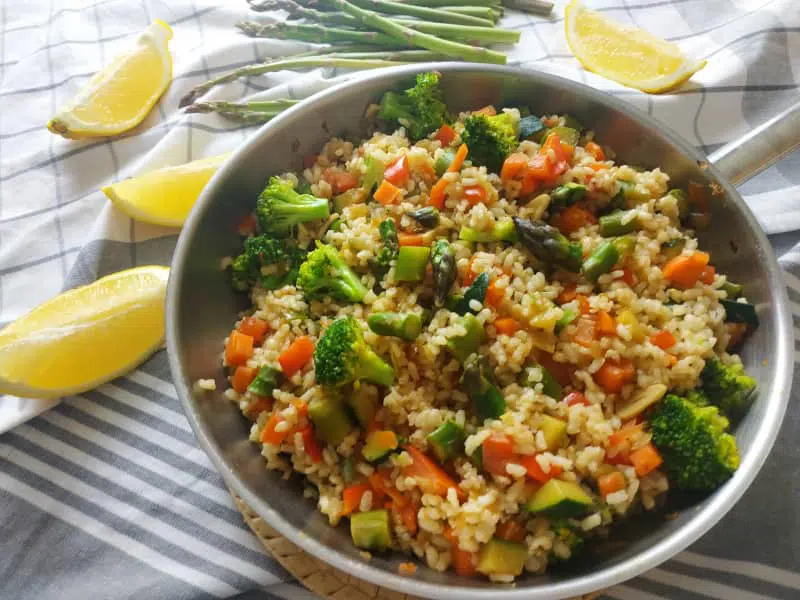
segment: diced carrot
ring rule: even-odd
[[[225,361],[227,366],[236,366],[244,364],[253,354],[253,350],[254,340],[252,336],[234,330],[230,335],[227,342],[225,352]]]
[[[515,462],[526,468],[527,474],[531,479],[540,483],[545,483],[554,477],[556,477],[561,474],[562,469],[559,465],[551,464],[550,467],[549,472],[545,473],[541,466],[536,458],[536,455],[527,455],[518,458]]]
[[[493,105],[487,105],[477,110],[472,112],[472,114],[476,114],[488,116],[494,116],[498,113]]]
[[[450,182],[446,178],[441,178],[431,188],[429,196],[429,205],[433,206],[438,209],[443,208],[445,197],[445,191]]]
[[[445,538],[451,543],[451,550],[452,562],[454,569],[458,575],[465,576],[473,576],[477,572],[473,560],[473,553],[460,549],[458,537],[452,529],[448,527],[444,533]]]
[[[521,324],[513,318],[500,318],[502,319],[497,319],[494,323],[495,328],[499,334],[507,335],[511,336],[521,329]]]
[[[245,416],[252,420],[256,420],[260,414],[260,413],[271,409],[273,405],[272,399],[264,396],[259,396],[247,406],[244,412]]]
[[[312,426],[308,424],[297,431],[301,434],[305,451],[315,464],[319,462],[323,459],[323,453]]]
[[[510,519],[500,523],[496,526],[495,535],[501,539],[512,542],[520,543],[524,541],[526,534],[526,528],[521,522],[515,519]]]
[[[352,174],[347,171],[333,167],[328,167],[323,173],[322,178],[332,187],[335,194],[341,193],[350,189],[357,187],[358,183],[358,179]]]
[[[638,448],[630,453],[630,460],[634,467],[638,476],[642,477],[656,469],[662,464],[663,460],[659,452],[651,442]]]
[[[676,344],[676,339],[672,333],[666,330],[662,330],[650,336],[650,342],[654,345],[664,350],[666,350]]]
[[[399,246],[430,246],[430,241],[422,234],[418,234],[399,232],[398,235],[398,240]]]
[[[587,348],[592,346],[595,344],[596,334],[596,321],[588,316],[583,314],[575,323],[575,332],[572,339],[577,343]]]
[[[448,168],[448,172],[459,172],[467,156],[468,152],[468,148],[466,144],[462,143],[457,150],[456,154],[453,160]]]
[[[443,124],[436,133],[435,138],[441,143],[442,147],[448,146],[452,143],[456,136],[456,132],[451,126],[447,124]]]
[[[395,185],[404,188],[409,178],[409,163],[407,154],[403,154],[397,159],[385,168],[384,179]]]
[[[306,168],[310,168],[314,166],[317,160],[317,156],[315,155],[304,155],[302,160],[303,162],[303,167]]]
[[[553,163],[548,158],[548,157],[541,154],[537,154],[528,161],[527,172],[534,178],[538,180],[545,180],[553,176],[555,171]]]
[[[591,155],[596,161],[605,161],[605,155],[603,150],[601,146],[594,142],[591,141],[586,143],[584,147],[585,151]]]
[[[362,496],[368,491],[370,491],[370,486],[367,484],[355,484],[345,488],[343,491],[343,496],[342,500],[343,504],[342,515],[349,515],[358,510],[360,506]]]
[[[598,488],[601,494],[604,498],[609,495],[625,488],[625,479],[622,473],[616,470],[598,477],[597,482]]]
[[[522,184],[520,190],[520,195],[525,196],[530,195],[537,191],[541,185],[541,181],[536,177],[534,172],[527,170],[522,177]]]
[[[268,323],[262,319],[251,317],[246,317],[238,325],[237,330],[240,332],[253,337],[255,343],[261,343],[263,340],[268,329]]]
[[[466,495],[457,484],[438,464],[417,448],[411,445],[407,445],[404,449],[411,457],[413,461],[411,465],[404,467],[403,471],[405,475],[415,477],[418,485],[423,492],[430,493],[442,496],[446,496],[450,488],[454,488],[457,494],[462,500],[466,499]]]
[[[608,169],[608,166],[602,163],[596,162],[588,165],[589,168],[596,172],[599,172]],[[588,177],[589,179],[593,178],[594,174],[590,174]]]
[[[590,404],[588,399],[582,392],[578,391],[573,391],[566,396],[563,401],[565,402],[567,406],[571,406],[579,404],[589,406]]]
[[[376,201],[383,205],[389,205],[396,204],[401,195],[401,189],[396,186],[389,181],[384,179],[376,190],[373,195]]]
[[[636,280],[632,270],[627,267],[622,267],[622,275],[619,279],[627,284],[627,285],[632,287],[636,282]]]
[[[668,355],[667,362],[668,360],[668,365],[669,367],[673,367],[678,362],[678,358],[676,356],[672,355]]]
[[[539,153],[543,155],[550,156],[550,151],[552,150],[555,160],[553,161],[558,171],[559,164],[568,161],[575,149],[570,145],[562,142],[558,133],[553,132],[549,134],[540,149]]]
[[[619,449],[624,448],[630,448],[633,443],[641,434],[644,426],[634,420],[631,420],[623,424],[621,428],[609,436],[609,448]]]
[[[577,205],[571,205],[562,211],[553,218],[553,225],[566,235],[568,235],[587,225],[595,224],[597,221],[596,217],[589,211]]]
[[[417,518],[418,512],[418,508],[414,503],[409,503],[401,506],[394,502],[393,501],[391,510],[399,516],[402,523],[405,528],[411,535],[415,535],[418,530],[418,523]]]
[[[410,501],[388,481],[388,475],[379,470],[368,476],[368,480],[374,492],[382,496],[387,496],[392,499],[393,503],[400,507],[405,506]]]
[[[557,304],[562,305],[575,300],[576,296],[577,296],[576,287],[573,283],[563,288],[557,298]]]
[[[476,185],[472,186],[467,186],[463,188],[463,196],[472,207],[482,202],[485,202],[487,198],[487,193],[485,187],[481,185]]]
[[[294,398],[292,401],[292,405],[294,406],[298,416],[298,419],[306,418],[308,415],[308,404],[298,398]]]
[[[246,393],[247,388],[256,376],[258,372],[258,369],[244,366],[237,366],[231,378],[231,384],[234,390],[239,393]]]
[[[249,214],[245,216],[239,225],[238,230],[239,234],[243,236],[247,236],[251,234],[255,231],[257,224],[257,219],[253,213],[249,213]]]
[[[490,437],[485,440],[482,445],[482,451],[483,465],[484,469],[490,473],[497,475],[507,475],[506,470],[506,465],[514,460],[515,456],[512,440],[508,436],[498,433],[493,433]]]
[[[290,427],[280,427],[281,431],[278,431],[279,425],[286,422],[280,414],[280,412],[276,410],[270,416],[261,433],[260,440],[263,443],[267,443],[275,445],[280,445],[289,434],[291,429]]]
[[[600,310],[596,316],[596,332],[598,336],[616,336],[617,332],[616,327],[616,323],[613,317],[605,311]]]
[[[300,336],[293,341],[288,348],[281,353],[278,357],[278,361],[286,377],[290,377],[298,371],[311,360],[314,350],[314,344],[312,340],[306,336]]]
[[[474,268],[475,254],[469,260],[467,266],[464,277],[462,282],[464,286],[468,286],[472,284],[478,275],[479,274],[475,272]]]
[[[713,284],[715,277],[716,273],[715,268],[711,265],[707,265],[703,270],[700,275],[699,280],[703,283],[707,285]]]
[[[505,181],[512,180],[522,176],[525,172],[528,164],[529,158],[525,153],[511,153],[505,160],[501,169],[501,179]]]
[[[605,361],[594,375],[594,380],[608,393],[618,393],[622,390],[623,386],[634,379],[636,372],[633,363],[627,359],[616,361],[610,359]]]
[[[674,258],[667,262],[662,269],[663,276],[669,281],[678,287],[685,288],[691,288],[698,281],[710,259],[710,254],[700,251],[696,251],[690,255],[681,255]]]
[[[558,362],[553,359],[552,354],[541,352],[538,356],[538,361],[553,377],[557,382],[563,386],[569,385],[574,374],[577,369],[576,365],[568,363],[564,363]]]
[[[505,298],[505,288],[498,287],[495,279],[489,284],[484,300],[484,304],[497,308]]]

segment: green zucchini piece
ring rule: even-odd
[[[317,397],[311,400],[308,407],[310,417],[314,425],[316,436],[328,444],[335,446],[341,443],[352,430],[353,426],[343,406],[338,398],[332,395],[328,395],[324,397]]]
[[[743,323],[754,327],[758,327],[759,321],[756,310],[754,305],[734,300],[724,299],[720,301],[725,310],[727,322],[739,323]]]
[[[527,510],[534,513],[540,513],[552,518],[567,518],[583,516],[592,507],[592,498],[576,483],[555,479],[551,479],[537,491],[526,506]]]
[[[432,450],[439,462],[444,463],[462,453],[465,437],[465,432],[463,427],[452,421],[446,421],[427,436],[427,440]]]
[[[365,443],[362,449],[362,454],[365,460],[371,463],[376,463],[382,461],[392,452],[397,449],[399,444],[397,435],[390,431],[374,431],[368,435]]]
[[[253,394],[261,396],[272,397],[272,392],[282,384],[284,378],[283,373],[280,369],[268,365],[261,368],[256,376],[246,390]]]
[[[424,280],[429,258],[431,251],[430,247],[404,246],[399,248],[395,270],[395,278],[398,281],[411,282],[418,282]]]
[[[521,543],[511,542],[497,538],[493,538],[480,549],[477,560],[476,570],[485,575],[508,575],[517,576],[521,574],[528,557],[527,547]]]
[[[352,541],[356,547],[367,550],[387,550],[391,545],[391,533],[389,513],[386,509],[358,513],[350,515],[350,528]]]

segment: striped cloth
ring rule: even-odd
[[[97,190],[106,183],[155,167],[175,164],[232,149],[254,131],[205,115],[190,117],[179,114],[176,100],[194,85],[230,68],[299,49],[293,43],[250,40],[236,33],[231,24],[248,16],[244,0],[7,0],[0,3],[0,320],[7,323],[60,290],[136,264],[169,263],[177,232],[132,222],[113,210]],[[221,479],[198,446],[176,400],[163,351],[134,373],[86,394],[66,399],[58,407],[0,436],[0,599],[248,597],[252,598],[313,598],[265,554],[236,511]],[[551,21],[512,13],[504,24],[523,30],[522,42],[512,55],[513,63],[550,70],[617,94],[666,123],[706,152],[744,133],[797,98],[800,69],[800,9],[794,0],[600,0],[589,3],[620,20],[634,23],[681,44],[692,56],[709,57],[709,65],[675,95],[653,97],[620,87],[578,69],[564,42],[560,7]],[[795,511],[800,493],[800,412],[790,409],[774,452],[749,492],[720,524],[690,549],[655,570],[608,591],[607,597],[622,600],[723,598],[727,599],[800,598],[800,524]],[[47,134],[42,125],[67,98],[155,17],[174,26],[175,80],[162,102],[135,134],[112,141],[70,142]],[[781,255],[796,317],[800,318],[800,230],[800,156],[795,154],[742,188]],[[226,86],[212,95],[217,98],[305,96],[344,74],[318,70],[307,74],[280,73]],[[43,406],[3,397],[0,416],[9,427]]]

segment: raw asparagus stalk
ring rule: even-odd
[[[415,30],[434,35],[450,40],[468,43],[505,43],[514,44],[520,41],[521,32],[493,27],[474,27],[441,23],[431,23],[401,19],[392,19],[395,21]]]
[[[375,12],[363,9],[345,0],[329,0],[327,1],[349,15],[357,17],[363,24],[387,34],[402,42],[467,61],[505,64],[507,59],[504,54],[484,48],[475,47],[439,38],[435,36],[411,29],[380,15]]]
[[[218,85],[231,82],[241,77],[252,76],[276,71],[300,68],[329,67],[335,67],[353,69],[369,69],[406,64],[405,61],[394,61],[385,59],[351,58],[334,55],[326,56],[308,56],[297,58],[280,59],[260,64],[249,65],[235,69],[195,87],[179,101],[179,107],[184,107],[193,103],[209,90]],[[386,53],[381,53],[386,57]]]
[[[304,19],[322,24],[338,26],[357,27],[361,23],[356,19],[348,15],[336,12],[325,12],[311,8],[301,6],[292,0],[262,0],[260,3],[250,2],[250,8],[255,11],[260,12],[279,10],[285,10],[288,14],[290,18]]]
[[[280,39],[289,39],[317,43],[351,42],[381,46],[394,47],[398,45],[396,39],[382,33],[369,31],[357,31],[312,24],[271,23],[263,24],[251,21],[243,21],[235,25],[247,35],[253,37]]]
[[[453,4],[454,0],[398,0],[398,2],[410,5],[416,5],[440,8],[449,6]],[[500,5],[500,0],[460,0],[458,5],[465,6],[476,6],[483,7],[487,6],[491,7]]]
[[[467,15],[495,22],[502,16],[502,9],[498,7],[497,9],[487,6],[445,6],[440,8],[440,10]]]
[[[265,123],[276,116],[284,110],[296,104],[300,100],[284,99],[277,100],[241,103],[225,102],[197,102],[186,107],[186,113],[215,113],[237,122],[250,125]]]
[[[421,6],[411,5],[385,0],[354,0],[353,4],[363,9],[385,14],[410,16],[431,22],[448,23],[489,27],[493,26],[493,21],[467,15]]]
[[[523,12],[546,16],[551,14],[554,6],[552,2],[541,0],[503,0],[503,3],[506,7]]]

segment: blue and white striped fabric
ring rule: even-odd
[[[233,67],[296,50],[294,43],[251,40],[237,34],[231,24],[248,16],[244,0],[6,0],[0,3],[0,322],[7,323],[60,290],[133,265],[169,262],[177,232],[132,222],[112,209],[98,190],[103,184],[156,167],[179,163],[232,149],[253,131],[210,116],[182,116],[176,102],[191,86]],[[253,598],[314,598],[264,553],[236,511],[222,481],[196,443],[175,396],[162,352],[136,372],[90,393],[65,399],[60,405],[0,436],[0,598],[21,599],[249,597]],[[691,142],[708,151],[744,133],[797,99],[800,74],[800,5],[794,0],[599,0],[588,4],[680,43],[693,56],[709,58],[709,65],[675,94],[653,97],[620,87],[578,69],[564,42],[561,5],[551,20],[512,13],[504,25],[523,30],[522,42],[512,55],[516,64],[551,70],[618,94],[672,127]],[[795,513],[800,492],[800,413],[791,406],[774,452],[750,491],[724,520],[692,548],[657,569],[607,592],[607,597],[622,600],[654,600],[666,598],[745,600],[800,597],[800,521]],[[112,141],[71,142],[49,135],[42,125],[74,91],[156,17],[173,25],[174,82],[158,108],[133,135]],[[800,157],[796,154],[742,188],[781,255],[796,319],[800,319],[800,206]],[[215,98],[304,96],[328,85],[332,77],[346,75],[318,70],[311,73],[276,73],[214,91]],[[5,397],[0,400],[0,419],[10,423],[44,407]]]

